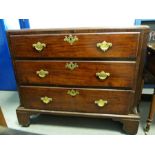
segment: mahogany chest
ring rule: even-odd
[[[145,26],[141,27],[127,28],[105,28],[83,29],[57,29],[35,30],[10,30],[7,32],[10,49],[17,82],[20,100],[20,105],[17,110],[18,121],[23,126],[28,126],[30,123],[30,116],[33,114],[38,114],[43,113],[47,114],[91,117],[112,118],[123,123],[123,129],[130,134],[137,134],[140,117],[139,113],[137,111],[137,106],[140,100],[142,85],[142,80],[144,56],[149,28]]]

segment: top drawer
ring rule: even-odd
[[[107,58],[135,58],[137,54],[138,49],[139,37],[139,32],[109,32],[105,33],[81,33],[63,34],[29,34],[15,35],[11,35],[9,36],[11,45],[11,51],[13,52],[13,56],[16,58],[43,58],[47,59],[52,58],[88,58],[86,59],[93,58],[100,58],[98,59]],[[107,47],[105,44],[105,42],[110,43]],[[41,45],[38,43],[42,43]]]

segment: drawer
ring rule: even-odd
[[[77,88],[73,89],[69,88],[51,87],[38,87],[22,86],[24,87],[20,87],[20,97],[22,105],[26,108],[35,109],[46,110],[61,111],[82,112],[98,113],[119,114],[128,114],[129,112],[130,105],[132,105],[133,101],[134,95],[133,91],[110,90],[94,89],[87,89]]]
[[[85,33],[87,34],[74,33],[73,32],[72,37],[70,35],[66,34],[45,34],[17,35],[10,35],[11,51],[13,52],[13,56],[16,58],[71,58],[101,58],[99,59],[106,58],[135,58],[137,54],[138,49],[139,37],[139,32],[125,32],[127,33],[120,32],[116,32],[114,33]],[[103,43],[101,42],[105,41],[112,44],[108,44],[109,48],[107,51],[103,51],[106,50],[106,45],[100,44],[97,43]],[[65,36],[69,38],[67,39],[71,41],[76,40],[73,44],[70,43],[64,40]],[[38,42],[43,43],[41,44],[37,44]],[[76,39],[74,38],[76,35]]]
[[[17,60],[19,61],[15,61],[15,64],[17,79],[20,84],[30,84],[45,85],[66,86],[72,86],[103,87],[120,87],[133,88],[134,86],[136,66],[135,62],[120,62],[114,61],[116,62],[104,61],[73,61],[75,62],[67,61],[25,61]]]

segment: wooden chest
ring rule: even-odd
[[[30,123],[30,116],[33,114],[43,113],[47,114],[60,115],[81,116],[86,117],[96,117],[111,118],[119,121],[123,123],[123,129],[128,133],[133,134],[137,133],[140,117],[137,111],[137,106],[140,101],[144,56],[149,27],[142,27],[126,28],[122,29],[118,28],[112,28],[80,29],[64,29],[36,30],[10,30],[7,32],[10,49],[14,66],[20,99],[21,103],[17,110],[18,121],[23,126],[28,126]]]

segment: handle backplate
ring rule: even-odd
[[[98,105],[96,106],[103,107],[107,104],[108,104],[108,101],[107,100],[99,99],[100,100],[96,100],[95,103],[96,104]]]
[[[39,42],[32,44],[32,48],[33,46],[37,52],[42,52],[43,50],[46,46],[46,44],[44,43]]]
[[[99,72],[97,72],[96,75],[100,80],[104,80],[111,75],[110,74],[110,73],[103,71]]]
[[[40,98],[43,103],[47,104],[51,102],[52,102],[52,98],[50,98],[46,96],[44,97],[42,97]]]
[[[97,43],[97,47],[98,47],[102,50],[100,51],[106,52],[111,46],[112,48],[112,43],[104,41],[100,43]]]
[[[38,71],[36,71],[36,74],[41,78],[47,77],[46,76],[50,73],[47,71],[42,69]]]

